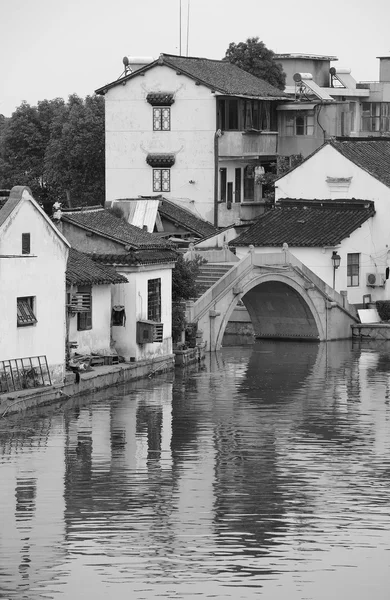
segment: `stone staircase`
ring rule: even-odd
[[[235,263],[208,263],[201,266],[199,274],[197,278],[197,283],[199,287],[199,292],[197,298],[203,295],[205,291],[212,287],[223,275],[232,268]]]

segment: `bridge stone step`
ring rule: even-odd
[[[208,263],[201,266],[197,279],[197,283],[199,287],[199,292],[197,298],[198,298],[217,282],[220,278],[224,276],[232,267],[234,263]]]

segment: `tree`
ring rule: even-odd
[[[62,201],[66,201],[68,205],[104,204],[105,162],[104,117],[104,99],[100,96],[87,96],[84,100],[76,95],[71,95],[63,110],[58,112],[52,122],[50,140],[46,148],[45,159],[45,171],[47,179],[54,192],[56,199]]]
[[[284,72],[281,64],[276,62],[275,53],[266,47],[264,43],[257,37],[249,38],[244,42],[236,43],[230,43],[223,60],[228,61],[257,77],[266,81],[275,87],[282,90],[284,89],[286,76]]]
[[[186,327],[185,310],[185,301],[195,298],[198,294],[199,290],[199,286],[197,280],[201,265],[207,262],[199,256],[192,260],[185,260],[180,253],[172,274],[172,336],[175,343],[180,341],[182,333]]]
[[[34,196],[45,203],[51,204],[56,201],[85,205],[103,203],[105,195],[104,108],[104,98],[99,96],[87,96],[84,100],[73,94],[66,103],[62,98],[40,101],[36,107],[23,102],[8,119],[0,119],[0,188],[11,188],[15,185],[26,185],[31,188]]]

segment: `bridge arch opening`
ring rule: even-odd
[[[261,338],[269,338],[319,340],[319,334],[315,318],[306,301],[292,286],[280,281],[267,281],[252,288],[243,296],[242,300],[250,316],[256,337]]]

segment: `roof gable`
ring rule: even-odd
[[[388,187],[390,187],[390,137],[386,139],[380,138],[355,139],[351,138],[343,140],[329,140],[315,150],[302,161],[278,177],[275,181],[281,180],[292,172],[308,162],[313,156],[321,152],[327,147],[331,147],[347,159],[376,179]]]
[[[337,245],[344,239],[348,237],[368,219],[375,214],[374,202],[365,200],[348,200],[344,201],[326,200],[307,200],[283,199],[272,209],[265,213],[246,231],[229,244],[236,246],[281,246],[286,242],[289,246],[308,247],[320,247]]]
[[[347,140],[331,140],[330,145],[346,158],[367,172],[386,186],[390,188],[390,138],[386,139],[377,139],[373,138],[364,140],[360,139],[356,140],[352,138]]]
[[[128,223],[124,220],[113,215],[107,210],[103,208],[93,209],[86,208],[76,211],[63,212],[60,219],[65,222],[71,224],[116,242],[131,249],[156,248],[161,250],[171,248],[166,242],[158,238],[152,234]]]
[[[184,228],[188,230],[202,238],[217,234],[219,230],[212,225],[211,223],[200,218],[195,215],[190,211],[169,200],[162,198],[158,209],[161,217],[163,217],[172,222],[180,225]]]
[[[185,57],[168,54],[161,54],[159,59],[132,73],[96,90],[96,94],[104,94],[109,89],[140,75],[153,68],[164,65],[175,70],[180,74],[184,74],[197,82],[213,90],[225,95],[246,96],[274,100],[281,99],[285,100],[289,98],[285,93],[263,80],[226,61],[209,59],[198,57]]]
[[[38,213],[39,213],[46,223],[68,248],[70,244],[49,218],[33,197],[30,189],[26,186],[14,186],[11,191],[8,199],[2,207],[0,207],[0,230],[14,211],[22,202],[29,201]]]

